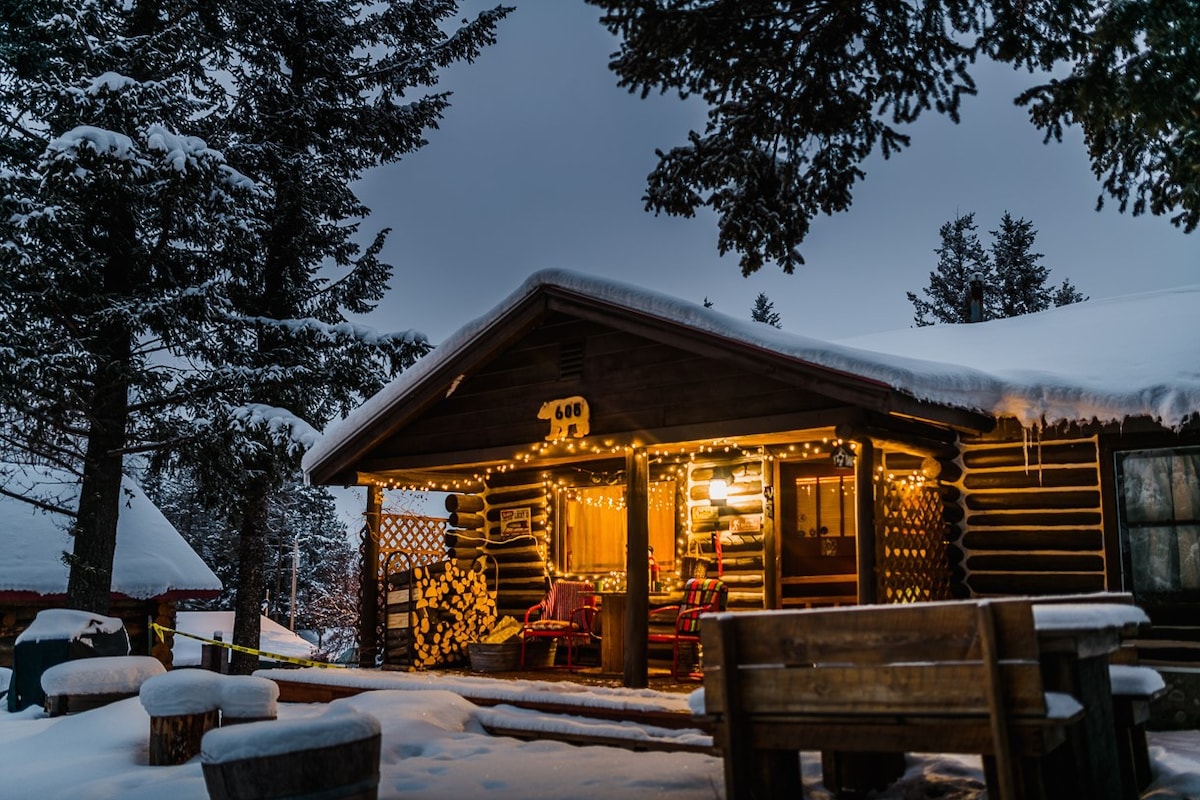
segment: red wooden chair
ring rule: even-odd
[[[531,639],[553,639],[567,642],[567,670],[574,670],[574,649],[576,644],[589,642],[592,635],[592,624],[596,613],[594,585],[587,581],[564,581],[554,583],[547,595],[540,603],[529,608],[525,615],[521,635],[521,668],[524,669],[526,644]]]
[[[729,590],[723,581],[713,578],[690,578],[685,582],[682,602],[678,605],[660,607],[651,612],[650,619],[652,625],[657,617],[674,616],[673,630],[669,632],[650,632],[648,639],[650,643],[671,644],[673,648],[672,678],[679,681],[680,644],[694,644],[698,646],[700,641],[700,631],[699,618],[702,613],[725,611],[727,604]],[[688,678],[699,677],[689,672]]]

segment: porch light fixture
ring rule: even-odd
[[[715,479],[708,482],[710,500],[725,500],[728,495],[728,486],[725,480]]]

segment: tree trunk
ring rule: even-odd
[[[269,490],[264,478],[247,484],[239,537],[238,582],[235,599],[235,618],[232,642],[237,645],[257,650],[260,645],[260,619],[265,585],[264,560],[268,521],[268,508]],[[230,662],[230,674],[250,674],[258,667],[259,657],[254,654],[232,651]]]
[[[132,334],[126,322],[114,321],[102,326],[90,343],[98,364],[95,371],[88,413],[90,419],[77,516],[72,528],[74,538],[73,553],[68,559],[70,566],[66,603],[70,607],[101,614],[108,613],[121,493],[123,459],[129,414],[129,370],[132,357]],[[117,259],[110,259],[106,277],[106,287],[120,289],[126,278]]]

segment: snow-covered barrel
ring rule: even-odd
[[[143,683],[150,678],[165,673],[165,669],[158,659],[148,656],[106,656],[65,662],[49,668],[42,674],[41,685],[46,696],[45,710],[51,717],[89,710],[119,700],[137,696]]]
[[[203,737],[201,762],[209,797],[213,800],[268,800],[275,798],[315,797],[343,800],[377,800],[380,774],[381,729],[377,718],[347,706],[334,708],[320,716],[270,722],[254,722],[211,731]]]

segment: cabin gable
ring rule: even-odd
[[[369,471],[423,466],[434,455],[443,466],[448,455],[481,462],[493,448],[497,458],[511,457],[513,451],[548,439],[551,428],[548,420],[537,418],[542,403],[570,397],[583,397],[590,413],[588,436],[594,440],[625,444],[775,432],[788,416],[798,423],[819,412],[834,424],[849,416],[847,404],[793,384],[788,375],[734,357],[695,352],[598,322],[552,312],[505,350],[467,375],[456,377],[448,393],[380,442],[359,468]]]

